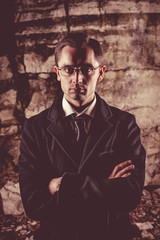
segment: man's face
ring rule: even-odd
[[[57,79],[61,82],[61,86],[63,93],[64,91],[64,96],[69,102],[77,107],[85,105],[93,100],[97,83],[99,81],[103,79],[104,71],[105,71],[105,67],[99,67],[99,64],[94,55],[94,51],[89,47],[84,48],[79,51],[75,48],[69,46],[65,46],[62,50],[60,58],[58,63],[58,67],[54,68],[57,74]],[[82,68],[83,75],[79,70],[72,71],[74,67],[80,69],[78,68]],[[95,68],[97,69],[92,69]]]

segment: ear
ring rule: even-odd
[[[103,65],[100,69],[98,80],[98,82],[102,81],[103,79],[106,68],[105,64],[104,67]]]
[[[54,66],[54,71],[56,72],[57,76],[57,80],[60,81],[60,76],[59,71],[57,66]]]

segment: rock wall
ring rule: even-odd
[[[59,91],[59,87],[53,67],[54,65],[54,50],[58,40],[68,32],[81,31],[87,31],[91,37],[98,39],[102,44],[105,54],[105,62],[107,69],[104,80],[97,86],[97,92],[110,104],[135,114],[138,123],[141,129],[141,134],[142,140],[147,152],[146,177],[145,184],[159,185],[160,181],[160,101],[160,59],[160,4],[159,0],[155,1],[145,0],[96,0],[90,1],[64,0],[66,1],[56,0],[6,0],[5,4],[1,8],[1,23],[0,27],[2,33],[0,57],[0,81],[1,87],[0,110],[0,144],[1,172],[6,170],[16,169],[19,152],[20,137],[24,119],[36,114],[51,105]],[[5,22],[7,26],[3,24]]]

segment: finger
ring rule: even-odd
[[[129,165],[131,166],[128,166],[118,172],[115,177],[121,177],[121,176],[129,171],[130,171],[136,167],[133,165]]]
[[[115,177],[116,175],[121,169],[126,168],[124,167],[128,165],[133,163],[132,162],[131,160],[127,160],[127,161],[121,163],[115,166],[111,174],[108,179],[116,178]]]
[[[126,168],[124,167],[128,165],[133,163],[132,162],[131,160],[127,160],[127,161],[121,163],[115,166],[115,169],[114,167],[113,171],[111,175],[114,177],[121,169]]]
[[[118,169],[121,169],[128,165],[132,164],[132,161],[131,160],[127,160],[127,161],[121,163],[116,166]]]
[[[130,175],[131,175],[131,173],[127,173],[121,176],[122,177],[124,178],[127,177]]]

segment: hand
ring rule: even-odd
[[[129,160],[124,162],[123,162],[115,166],[111,174],[108,179],[111,179],[121,177],[128,177],[131,173],[130,171],[136,167],[133,165],[131,160]]]
[[[49,187],[49,190],[52,195],[56,193],[58,190],[59,192],[60,185],[62,178],[63,177],[58,177],[60,178],[55,178],[51,180],[48,187]]]

